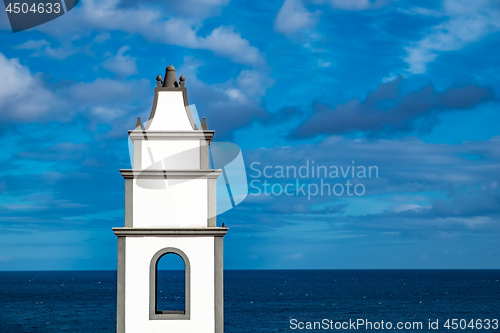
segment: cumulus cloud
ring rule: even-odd
[[[239,63],[251,65],[263,64],[263,59],[259,51],[256,47],[251,46],[249,42],[241,37],[239,33],[235,32],[233,27],[221,26],[212,31],[206,38],[201,38],[199,37],[195,38],[193,44],[189,45],[190,47],[210,50],[214,52],[215,54],[224,56],[229,58],[233,61]]]
[[[37,28],[53,35],[65,35],[89,31],[89,27],[104,31],[123,31],[127,33],[141,35],[149,41],[174,45],[195,49],[209,50],[220,56],[228,58],[237,63],[248,65],[264,64],[264,59],[260,51],[245,39],[231,26],[221,25],[204,36],[198,34],[203,22],[197,17],[172,17],[167,7],[163,11],[151,6],[127,6],[117,0],[106,0],[102,1],[90,0],[81,3],[79,10],[71,15],[66,15],[45,24]],[[213,6],[222,5],[225,1],[215,1]]]
[[[274,21],[274,29],[278,32],[286,35],[294,33],[305,28],[315,26],[318,14],[309,12],[303,4],[301,0],[285,0],[276,17]]]
[[[2,111],[0,114],[0,119],[5,120],[30,121],[35,121],[48,120],[47,117],[50,113],[56,114],[61,104],[56,95],[46,88],[43,82],[26,67],[20,64],[17,58],[9,59],[0,52],[0,73],[2,73],[2,80],[0,80],[0,108]]]
[[[128,55],[123,54],[130,49],[129,46],[122,46],[118,51],[116,55],[108,58],[101,64],[106,69],[116,74],[121,78],[129,76],[138,73],[136,65],[136,59]]]
[[[418,131],[427,132],[431,130],[439,113],[459,109],[466,110],[471,109],[480,104],[494,99],[494,93],[492,89],[472,84],[468,84],[450,87],[442,92],[437,91],[433,85],[429,84],[416,91],[402,93],[403,77],[398,77],[396,80],[382,84],[374,91],[368,93],[364,100],[354,98],[345,103],[336,105],[333,109],[323,104],[314,104],[313,109],[313,115],[307,119],[294,131],[293,136],[299,138],[311,137],[319,134],[346,133],[360,131],[371,135]]]
[[[146,103],[151,102],[147,98],[150,86],[150,82],[146,79],[138,80],[129,80],[125,81],[99,78],[91,82],[79,82],[68,87],[63,93],[74,104],[78,106],[80,112],[89,112],[88,115],[91,120],[108,121],[117,118],[129,115],[132,110],[136,110],[138,104],[141,108],[147,108]]]
[[[268,76],[266,72],[262,70],[258,70],[254,69],[250,70],[244,69],[246,70],[242,70],[236,79],[234,86],[237,89],[242,92],[251,99],[258,98],[264,95],[267,89],[273,85],[275,81]]]
[[[8,59],[0,52],[0,72],[4,75],[0,83],[0,121],[16,121],[28,123],[39,122],[59,121],[66,122],[73,119],[79,115],[84,115],[94,124],[104,122],[110,125],[122,125],[126,128],[133,126],[133,117],[150,109],[151,87],[151,82],[145,79],[139,80],[127,80],[99,78],[89,82],[73,82],[69,81],[62,85],[51,86],[41,80],[37,74],[31,72],[29,68],[20,64],[18,58]]]
[[[408,71],[413,74],[425,73],[428,64],[436,59],[440,52],[458,50],[468,45],[477,41],[487,35],[496,32],[500,30],[500,22],[498,18],[500,15],[500,9],[495,0],[480,0],[476,1],[458,0],[445,0],[443,6],[442,12],[418,10],[418,8],[407,12],[416,15],[428,15],[435,16],[440,13],[445,19],[443,23],[433,26],[430,30],[421,40],[406,47],[407,54],[404,59],[409,66]]]

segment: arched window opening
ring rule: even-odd
[[[159,258],[157,265],[157,285],[156,292],[157,304],[156,313],[185,313],[185,266],[184,261],[178,254],[172,253],[168,253]]]
[[[188,258],[184,252],[176,248],[169,247],[161,250],[156,253],[151,260],[150,269],[150,320],[157,320],[179,319],[184,320],[190,319],[190,263]]]

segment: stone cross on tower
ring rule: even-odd
[[[139,117],[134,130],[128,132],[133,145],[133,169],[120,171],[125,181],[125,228],[112,228],[118,240],[117,333],[189,332],[223,333],[223,237],[228,229],[216,227],[216,183],[221,171],[209,168],[209,146],[215,132],[207,130],[205,120],[200,130],[195,123],[189,107],[184,76],[177,81],[174,66],[167,66],[164,80],[158,75],[151,114],[144,130]],[[167,255],[177,257],[183,264],[182,304],[176,309],[164,309],[160,302],[164,295],[160,278],[159,262]]]

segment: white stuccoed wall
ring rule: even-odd
[[[142,150],[141,163],[142,169],[150,168],[151,169],[200,169],[200,140],[157,141],[147,140],[143,140],[136,143],[142,145]]]
[[[133,196],[133,227],[206,227],[208,213],[207,209],[208,201],[207,179],[199,179],[134,179]]]
[[[214,304],[214,237],[127,237],[126,242],[126,267],[134,269],[127,269],[125,279],[126,283],[125,316],[126,332],[163,333],[167,332],[184,333],[213,332],[214,322],[214,307],[209,305]],[[149,272],[151,259],[157,251],[168,246],[182,249],[189,259],[191,266],[191,320],[149,320]]]

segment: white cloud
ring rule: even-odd
[[[30,72],[29,68],[20,64],[18,58],[8,59],[0,52],[0,73],[2,73],[2,78],[0,81],[0,110],[1,108],[0,118],[5,119],[23,121],[31,121],[54,120],[48,119],[49,115],[56,115],[56,111],[60,103],[52,92],[45,88],[43,82],[37,77]]]
[[[263,63],[263,59],[258,49],[250,45],[250,44],[247,40],[242,38],[240,34],[234,32],[233,27],[220,26],[212,31],[206,38],[197,37],[197,43],[193,46],[199,45],[199,48],[210,50],[216,54],[224,56],[229,58],[235,62],[251,65],[252,64],[256,64]]]
[[[316,24],[318,13],[312,13],[307,10],[303,4],[301,0],[285,0],[284,4],[280,9],[274,21],[274,29],[278,32],[287,35],[292,34],[302,29],[314,26]]]
[[[409,9],[403,8],[398,8],[397,10],[403,13],[411,15],[429,16],[436,17],[441,17],[443,14],[439,10],[431,9],[420,7],[413,7]]]
[[[106,121],[124,116],[134,110],[147,109],[148,99],[150,92],[151,81],[145,79],[139,80],[116,80],[99,78],[91,82],[79,82],[61,87],[53,91],[35,74],[30,71],[28,67],[21,65],[18,59],[8,59],[0,52],[0,73],[2,73],[2,80],[0,80],[0,120],[28,122],[69,121],[78,113],[89,114],[89,119],[97,121]]]
[[[38,50],[45,46],[49,45],[49,42],[45,40],[30,40],[28,41],[15,47],[17,49],[23,49]]]
[[[97,35],[94,40],[95,42],[101,44],[105,42],[110,39],[111,39],[111,35],[108,33],[101,33]]]
[[[274,80],[267,75],[267,73],[261,70],[242,70],[236,79],[237,80],[230,80],[223,84],[224,92],[229,98],[233,102],[239,103],[241,105],[249,105],[259,103],[261,97],[266,93],[267,89],[274,84]]]
[[[116,55],[107,59],[102,63],[102,67],[116,74],[120,77],[126,77],[130,75],[137,74],[138,72],[136,65],[136,59],[124,54],[124,53],[130,49],[129,46],[122,46],[118,51]]]
[[[241,90],[233,88],[229,88],[225,90],[226,95],[230,98],[230,100],[239,102],[240,103],[247,103],[248,100],[246,96]]]
[[[267,75],[263,71],[253,70],[242,70],[236,80],[235,86],[239,89],[245,92],[245,94],[251,98],[253,97],[257,98],[263,96],[268,88],[274,84],[274,80]]]
[[[386,76],[382,78],[382,82],[385,83],[391,82],[396,80],[398,77],[398,75],[391,72],[392,73],[390,73]]]
[[[417,210],[424,208],[421,206],[416,204],[410,203],[409,203],[407,204],[399,205],[392,207],[391,206],[391,210],[395,212],[412,211],[419,211]],[[428,208],[427,206],[426,208]]]
[[[319,59],[318,62],[318,66],[324,68],[331,67],[332,63],[329,61],[325,61],[321,59]]]
[[[68,88],[63,93],[83,110],[89,110],[93,119],[98,118],[102,120],[107,120],[119,117],[127,114],[131,108],[130,104],[135,104],[147,95],[151,82],[145,79],[137,80],[116,80],[99,78],[91,82],[80,82]]]
[[[64,59],[68,58],[68,57],[78,53],[85,53],[89,54],[89,50],[88,50],[84,48],[76,47],[70,44],[66,44],[68,45],[62,45],[61,47],[57,47],[53,48],[50,46],[45,47],[44,51],[35,53],[36,56],[44,56],[44,55],[50,58],[57,59]]]
[[[447,17],[447,20],[431,28],[430,32],[421,40],[405,48],[407,55],[404,60],[409,64],[408,72],[415,74],[425,73],[427,68],[427,64],[435,60],[440,52],[458,50],[470,44],[475,42],[489,34],[500,30],[500,7],[495,4],[496,0],[479,0],[475,1],[461,0],[445,0],[443,8],[443,15]],[[421,16],[424,12],[417,10],[412,11]],[[436,15],[433,12],[428,15]]]
[[[356,11],[372,9],[377,9],[387,4],[387,0],[374,0],[376,1],[370,0],[328,0],[329,4],[334,8],[339,8],[337,9]]]
[[[258,49],[250,45],[249,41],[245,39],[230,26],[220,26],[211,31],[206,37],[198,36],[198,31],[201,27],[202,23],[199,18],[174,17],[165,19],[166,15],[160,10],[143,6],[136,8],[120,8],[118,0],[105,0],[101,1],[89,0],[80,3],[79,10],[70,15],[66,15],[40,26],[39,29],[53,35],[80,34],[84,31],[90,31],[94,29],[109,31],[116,30],[132,34],[140,34],[149,41],[174,45],[195,49],[202,49],[211,51],[218,55],[228,58],[237,63],[252,65],[262,64],[264,60]],[[214,1],[213,5],[224,5],[226,1]]]
[[[96,107],[92,107],[90,110],[91,115],[94,119],[96,118],[104,121],[108,121],[116,118],[123,115],[124,114],[123,109],[117,108],[118,109],[97,106]]]
[[[55,59],[65,59],[74,54],[79,53],[84,53],[88,54],[91,53],[88,47],[76,47],[70,42],[66,42],[62,45],[58,47],[52,47],[48,41],[41,39],[43,40],[30,40],[22,44],[15,46],[16,49],[21,49],[32,50],[36,51],[31,56],[40,56],[47,57]]]

